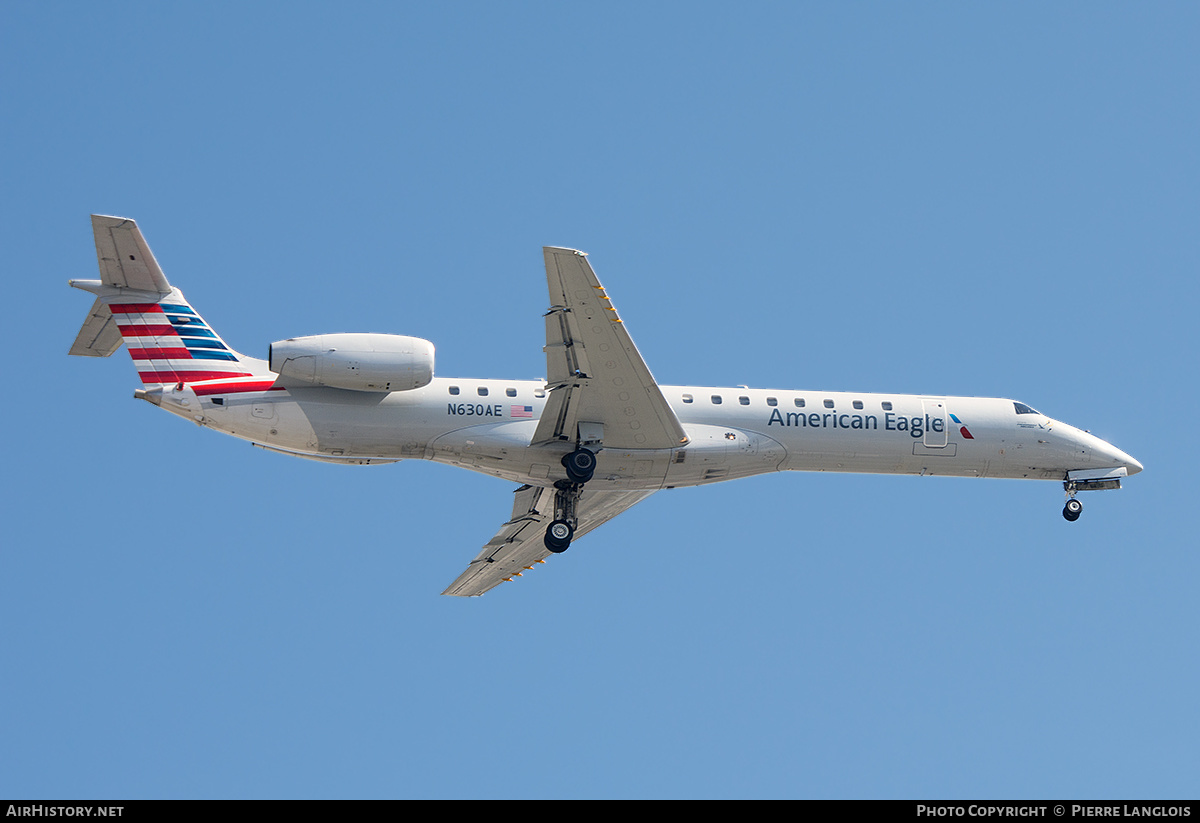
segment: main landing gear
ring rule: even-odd
[[[569,477],[574,483],[583,484],[592,479],[597,463],[595,454],[589,450],[581,447],[563,457],[561,462]]]
[[[583,484],[566,481],[557,481],[555,495],[554,518],[544,534],[544,545],[550,552],[561,553],[567,550],[574,536],[577,523],[577,506],[583,491]]]
[[[574,536],[577,525],[577,506],[583,492],[584,484],[592,479],[597,463],[595,454],[589,450],[581,447],[563,457],[561,461],[569,479],[556,482],[554,518],[547,528],[544,537],[544,545],[551,552],[562,553],[568,548]]]

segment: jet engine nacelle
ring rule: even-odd
[[[268,361],[270,370],[287,379],[315,385],[360,391],[379,392],[404,391],[420,388],[432,382],[434,370],[434,347],[431,342],[417,338],[397,335],[364,333],[342,333],[293,338],[273,343],[269,348]]]

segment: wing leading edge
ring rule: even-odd
[[[687,442],[687,436],[654,379],[583,252],[565,248],[549,247],[543,248],[551,305],[546,317],[546,342],[548,400],[533,438],[534,445],[558,441],[576,442],[580,424],[602,425],[602,446],[625,449],[671,449]],[[593,425],[587,427],[589,432],[601,432]]]
[[[553,517],[555,489],[547,487],[522,486],[516,490],[512,517],[483,548],[469,566],[442,594],[454,596],[479,596],[541,562],[552,553],[544,547],[543,536]],[[654,490],[584,492],[577,509],[578,524],[575,533],[576,539],[599,526],[653,494]]]

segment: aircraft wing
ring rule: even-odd
[[[479,596],[544,560],[551,552],[543,545],[543,536],[554,515],[554,488],[527,486],[516,489],[512,517],[483,548],[469,566],[442,594],[456,596]],[[632,491],[584,491],[577,508],[576,539],[601,525],[652,494],[654,490]]]
[[[546,316],[546,342],[548,399],[531,443],[535,445],[558,441],[601,440],[605,447],[625,449],[670,449],[687,442],[687,437],[582,251],[546,246],[544,252],[551,306]]]

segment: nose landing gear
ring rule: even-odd
[[[1121,466],[1116,468],[1069,471],[1063,483],[1063,487],[1066,493],[1066,503],[1063,510],[1063,517],[1070,522],[1078,520],[1082,510],[1082,504],[1074,498],[1079,491],[1121,489],[1121,479],[1127,475],[1127,467]]]
[[[1079,519],[1082,509],[1082,503],[1073,497],[1068,497],[1062,513],[1064,518],[1069,522],[1073,522]]]
[[[1082,504],[1077,500],[1075,496],[1078,490],[1077,484],[1074,481],[1068,480],[1063,483],[1066,494],[1066,502],[1062,513],[1064,518],[1069,522],[1074,522],[1079,519],[1082,511]]]

